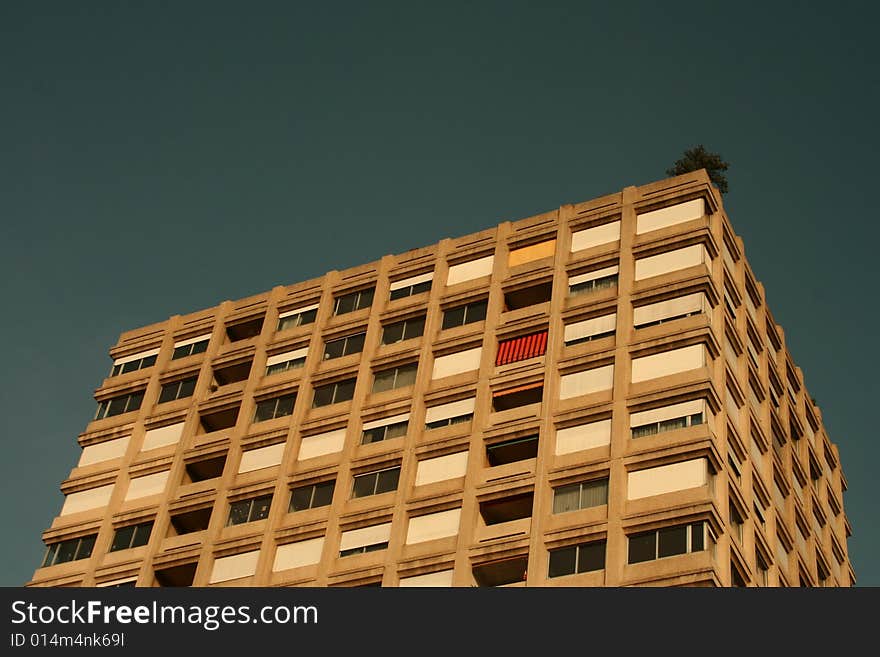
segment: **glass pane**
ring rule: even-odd
[[[324,386],[314,389],[313,407],[322,407],[333,403],[333,391],[334,385]]]
[[[411,287],[406,287],[393,290],[390,293],[390,299],[391,301],[409,296],[410,296],[411,292]]]
[[[369,288],[371,289],[361,291],[358,296],[357,309],[362,309],[370,307],[372,304],[374,292],[374,288]]]
[[[110,378],[116,376],[121,373],[121,368],[124,366],[120,365],[114,365],[111,370]]]
[[[177,396],[177,399],[180,399],[192,396],[194,391],[197,379],[193,378],[194,379],[188,379],[181,382],[180,389]]]
[[[110,548],[110,551],[122,550],[130,547],[136,526],[132,525],[125,527],[119,528],[116,532]]]
[[[336,393],[334,398],[334,402],[346,401],[352,399],[355,387],[355,379],[338,382],[336,385]]]
[[[326,506],[331,504],[336,481],[331,481],[329,482],[323,482],[315,485],[315,490],[312,504],[313,508]]]
[[[345,348],[345,355],[359,353],[363,350],[365,338],[365,333],[361,333],[347,338]]]
[[[197,354],[202,353],[206,351],[208,346],[208,340],[204,340],[196,343],[192,345],[191,354]]]
[[[163,403],[175,400],[179,382],[174,382],[168,383],[162,386],[158,403]]]
[[[137,547],[145,545],[148,543],[153,525],[150,521],[149,523],[144,523],[136,526],[134,536],[131,547]]]
[[[172,355],[172,360],[182,358],[188,356],[190,352],[191,345],[183,345],[175,348]]]
[[[368,496],[373,494],[376,481],[376,473],[370,473],[372,474],[361,475],[354,478],[352,497],[357,498]]]
[[[487,304],[486,300],[468,305],[466,312],[466,323],[471,323],[484,320],[486,318]]]
[[[287,363],[279,363],[268,366],[266,374],[267,376],[282,372],[286,370]]]
[[[704,548],[704,522],[699,522],[691,525],[691,551],[694,552],[702,551]]]
[[[391,390],[394,384],[395,370],[385,370],[375,374],[374,382],[372,390],[375,393]]]
[[[128,397],[118,397],[113,399],[109,400],[109,406],[107,412],[107,416],[114,416],[125,412],[128,400]]]
[[[384,327],[382,338],[382,344],[392,344],[401,341],[403,338],[404,323],[400,322],[399,323],[391,324]]]
[[[413,319],[407,321],[404,339],[410,339],[422,336],[424,332],[425,320],[425,316]]]
[[[297,316],[299,319],[298,325],[306,325],[314,322],[316,318],[317,313],[317,309],[313,309],[301,313]]]
[[[141,369],[149,367],[154,365],[158,356],[153,355],[143,358],[140,367]]]
[[[555,577],[573,574],[575,572],[576,554],[576,546],[550,551],[548,577]]]
[[[290,511],[298,511],[305,510],[310,508],[313,488],[312,486],[307,486],[305,487],[297,488],[292,491],[290,507]]]
[[[292,414],[295,401],[295,395],[289,395],[278,399],[275,417],[287,416]]]
[[[65,563],[74,560],[79,542],[77,538],[72,540],[63,542],[59,544],[57,551],[55,563]]]
[[[105,401],[101,401],[103,402],[99,402],[95,418],[100,419],[104,418],[109,406],[109,402]]]
[[[47,567],[53,565],[55,558],[56,552],[59,544],[53,544],[48,546],[42,563],[42,567]]]
[[[390,425],[386,428],[385,439],[390,439],[398,437],[403,436],[407,433],[408,427],[408,422],[402,422]]]
[[[235,502],[230,505],[230,512],[227,525],[233,525],[242,524],[247,522],[250,505],[249,499],[244,501]]]
[[[398,369],[397,378],[395,385],[396,388],[400,388],[413,385],[415,382],[417,371],[417,365],[408,365]]]
[[[582,488],[581,495],[582,499],[581,504],[581,508],[590,508],[607,504],[608,488],[608,480],[600,480],[584,483]]]
[[[429,280],[415,285],[412,288],[411,294],[413,295],[421,293],[430,290],[432,286],[432,281]]]
[[[580,573],[604,569],[605,565],[605,561],[606,541],[598,541],[579,546],[577,572]]]
[[[275,403],[275,399],[258,402],[255,413],[255,422],[259,422],[272,419],[274,413]]]
[[[250,521],[260,520],[266,518],[268,515],[272,499],[271,495],[254,499],[251,508]]]
[[[652,560],[656,558],[656,532],[652,532],[645,533],[634,535],[629,538],[629,554],[628,563],[633,564]]]
[[[662,432],[670,431],[679,429],[687,427],[687,419],[688,418],[684,417],[661,421],[659,429]]]
[[[121,372],[123,374],[135,371],[139,369],[140,361],[131,361],[124,363],[121,367]]]
[[[658,530],[658,556],[659,558],[683,554],[687,553],[687,525],[669,527]]]
[[[137,410],[140,408],[143,398],[143,391],[138,391],[140,392],[133,393],[129,396],[126,411],[129,412]]]
[[[442,329],[446,329],[464,325],[465,310],[465,306],[454,308],[445,311],[443,316]]]
[[[325,344],[324,355],[324,360],[341,357],[343,354],[345,339],[331,341]]]
[[[385,437],[385,427],[380,427],[368,430],[364,430],[362,438],[362,444],[370,444],[382,441]]]
[[[370,552],[382,550],[386,549],[388,545],[388,542],[381,542],[383,543],[378,543],[366,546],[363,548],[363,552]]]
[[[347,295],[337,298],[335,312],[334,314],[339,315],[353,311],[355,307],[356,293]]]
[[[579,509],[578,503],[579,503],[580,488],[578,484],[558,487],[554,490],[553,513],[562,513]]]
[[[380,493],[392,491],[397,489],[400,471],[400,468],[393,468],[393,469],[382,471],[378,473],[378,482],[376,492]]]
[[[96,535],[90,535],[92,536],[87,536],[80,539],[77,553],[75,559],[84,559],[90,557],[92,553],[96,539]]]

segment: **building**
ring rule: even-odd
[[[48,551],[29,586],[232,586],[600,586],[665,585],[850,586],[855,577],[846,552],[850,528],[843,509],[844,478],[838,456],[757,281],[706,173],[699,171],[606,196],[303,282],[124,333],[110,352],[113,371],[96,392],[98,414],[79,437],[81,459],[62,486],[66,502],[43,537]]]

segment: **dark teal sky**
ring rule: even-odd
[[[877,11],[871,3],[615,3],[561,2],[403,3],[46,3],[0,3],[0,253],[5,354],[0,402],[4,456],[0,465],[7,512],[0,563],[0,584],[14,586],[28,580],[43,554],[40,534],[61,508],[59,485],[79,457],[75,440],[96,410],[92,394],[110,368],[108,349],[125,330],[413,248],[665,177],[664,171],[685,148],[701,141],[731,162],[725,206],[810,389],[820,405],[830,437],[839,445],[849,485],[844,504],[855,531],[849,545],[860,585],[880,585],[880,537],[871,472],[880,459],[874,414],[878,397],[877,212],[869,197],[876,185],[878,91]]]

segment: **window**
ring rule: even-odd
[[[210,339],[210,335],[175,343],[172,359],[173,360],[205,352],[207,349]]]
[[[108,551],[112,552],[142,546],[148,543],[153,526],[153,520],[143,523],[121,527],[116,530],[111,546]]]
[[[398,422],[377,427],[363,430],[362,439],[362,444],[369,444],[379,442],[390,439],[403,436],[407,433],[408,427],[408,420],[406,421]]]
[[[267,365],[266,376],[268,376],[304,367],[308,350],[307,348],[296,350],[269,356],[267,360]]]
[[[381,343],[384,345],[392,344],[422,336],[424,332],[425,320],[425,314],[421,316],[390,324],[384,326],[382,336]]]
[[[705,549],[705,523],[701,521],[695,523],[673,526],[636,534],[629,536],[629,554],[628,563],[633,564],[678,555],[701,551]]]
[[[212,507],[207,507],[184,512],[172,515],[170,517],[171,530],[168,535],[184,535],[201,531],[207,530],[209,525],[212,512]]]
[[[67,562],[89,558],[90,557],[96,540],[97,534],[86,536],[55,543],[49,545],[41,567],[47,567]]]
[[[492,397],[492,410],[496,412],[501,412],[533,404],[538,404],[542,402],[544,388],[542,382],[537,383],[527,384],[493,392]]]
[[[190,378],[163,383],[158,401],[159,404],[189,397],[193,395],[197,379],[197,377]]]
[[[732,529],[732,534],[736,537],[737,541],[741,544],[743,540],[743,528],[744,522],[743,515],[733,503],[729,503],[729,511],[728,515],[730,524]]]
[[[548,332],[546,330],[541,332],[499,342],[495,365],[499,366],[532,358],[544,355],[546,352]]]
[[[361,290],[343,295],[335,298],[334,303],[334,315],[340,315],[370,307],[372,305],[374,293],[374,288],[369,288],[364,290]]]
[[[620,220],[610,222],[595,226],[572,233],[572,237],[570,251],[575,252],[591,248],[619,240],[620,236]]]
[[[400,466],[355,476],[353,485],[352,498],[359,498],[392,491],[397,489],[400,472]]]
[[[418,363],[412,363],[385,370],[374,373],[374,380],[372,392],[376,393],[400,388],[413,385],[415,381],[418,367]]]
[[[350,556],[356,554],[360,554],[387,549],[388,545],[387,541],[343,550],[340,551],[340,557]]]
[[[480,300],[445,310],[443,316],[442,329],[448,329],[484,320],[486,318],[487,304],[487,300]]]
[[[768,587],[768,572],[769,574],[768,560],[761,553],[756,551],[756,585],[763,587]]]
[[[332,499],[335,488],[335,480],[331,480],[298,487],[292,490],[289,508],[289,512],[294,512],[328,506],[332,503]]]
[[[352,354],[360,353],[363,349],[366,334],[363,332],[325,343],[324,356],[325,360],[341,357]]]
[[[226,326],[226,334],[230,342],[236,342],[250,339],[256,337],[261,333],[263,325],[263,317],[257,317],[245,321],[232,324]]]
[[[600,479],[561,486],[554,489],[553,513],[562,513],[599,506],[607,504],[608,494],[608,479]]]
[[[146,368],[155,364],[159,349],[155,349],[150,351],[137,354],[115,360],[110,375],[112,377]]]
[[[678,297],[642,306],[634,307],[633,312],[634,328],[639,329],[654,326],[702,313],[711,308],[704,294],[703,292]]]
[[[270,494],[231,503],[227,526],[242,524],[259,520],[265,519],[268,515],[272,500],[272,495]]]
[[[390,283],[390,299],[391,301],[419,294],[430,290],[432,286],[433,271],[429,273],[399,281]]]
[[[616,331],[616,313],[602,316],[575,323],[565,325],[564,330],[564,340],[566,347],[604,338],[614,336]]]
[[[642,280],[695,266],[702,264],[709,265],[711,261],[706,247],[701,243],[635,260],[635,281]]]
[[[505,523],[531,517],[533,509],[534,495],[532,492],[481,502],[479,506],[480,515],[486,526]]]
[[[315,408],[351,400],[354,394],[356,379],[352,378],[320,386],[315,387],[312,407]]]
[[[614,266],[574,276],[569,278],[569,296],[575,296],[590,294],[605,289],[616,287],[618,283],[618,266]]]
[[[703,198],[688,201],[643,213],[637,213],[637,234],[642,234],[701,218],[705,214]]]
[[[688,371],[699,369],[706,366],[709,361],[706,348],[702,343],[688,346],[632,359],[631,382],[636,383]]]
[[[296,399],[296,393],[260,401],[257,403],[254,418],[254,422],[260,422],[291,415],[293,410]]]
[[[553,550],[549,554],[549,565],[548,574],[549,578],[600,570],[604,569],[606,546],[606,541],[602,540]]]
[[[528,563],[528,557],[524,556],[498,561],[494,561],[474,566],[472,572],[475,583],[479,586],[494,587],[520,583],[526,581],[527,575],[526,571]]]
[[[137,410],[139,409],[143,398],[143,389],[123,395],[98,402],[98,408],[95,417],[98,420]]]
[[[310,324],[314,322],[316,318],[318,305],[314,305],[306,308],[302,308],[286,312],[280,314],[277,330],[282,331],[293,328]]]
[[[490,467],[536,458],[538,449],[538,435],[533,435],[528,437],[512,439],[486,446],[486,454]]]
[[[222,476],[226,461],[226,454],[188,462],[185,466],[185,475],[183,481],[184,484],[204,481]]]
[[[503,298],[504,302],[503,311],[507,312],[540,304],[545,303],[550,301],[552,294],[552,283],[548,282],[529,287],[506,291]]]
[[[706,405],[705,400],[696,400],[631,414],[630,420],[631,428],[631,438],[636,439],[706,423]]]

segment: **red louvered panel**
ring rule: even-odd
[[[546,353],[548,332],[544,331],[539,333],[503,341],[499,343],[499,348],[496,360],[496,365],[502,365],[527,359],[542,355]]]

